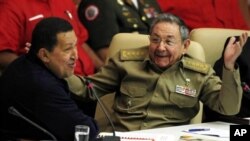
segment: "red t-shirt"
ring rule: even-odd
[[[240,10],[239,5],[237,0],[157,0],[163,12],[167,12],[172,13],[182,18],[190,29],[202,27],[214,27],[223,28],[244,29],[249,29]]]
[[[0,0],[0,20],[1,18],[0,27],[0,51],[6,50],[10,50],[19,55],[26,53],[24,49],[26,42],[31,42],[32,31],[37,23],[43,18],[53,16],[60,17],[67,20],[71,23],[78,38],[78,45],[77,45],[79,60],[78,58],[75,70],[75,74],[84,75],[94,74],[94,66],[92,61],[89,56],[81,46],[88,38],[88,33],[86,29],[81,25],[77,16],[76,9],[75,5],[73,4],[72,0]]]

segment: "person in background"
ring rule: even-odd
[[[163,12],[172,13],[182,18],[186,23],[189,29],[191,30],[195,28],[208,27],[227,28],[240,29],[249,30],[250,28],[250,15],[248,11],[247,10],[247,4],[246,0],[229,0],[225,2],[224,0],[168,0],[157,0]]]
[[[183,20],[172,14],[167,13],[158,15],[153,22],[149,32],[149,46],[135,49],[128,49],[122,50],[108,60],[107,64],[103,67],[95,74],[83,78],[83,92],[79,97],[95,99],[90,92],[94,92],[100,97],[115,91],[115,97],[113,105],[114,115],[112,115],[115,127],[117,131],[124,131],[139,130],[186,124],[199,112],[199,100],[211,109],[225,115],[232,115],[238,113],[241,105],[242,92],[239,74],[239,70],[235,61],[241,53],[244,45],[247,39],[247,33],[242,33],[238,42],[233,36],[229,41],[224,54],[224,63],[222,80],[216,75],[214,70],[210,65],[195,59],[186,54],[190,44],[189,31]],[[107,131],[112,130],[112,128],[107,128]]]
[[[55,16],[63,18],[69,21],[73,26],[75,31],[78,38],[78,42],[77,46],[79,59],[77,61],[77,65],[75,69],[75,74],[80,75],[87,75],[95,73],[95,68],[98,68],[103,65],[103,61],[99,59],[99,58],[95,53],[89,46],[85,41],[88,39],[88,33],[84,26],[80,22],[77,15],[77,11],[75,6],[72,0],[65,0],[61,1],[53,0],[25,0],[21,2],[18,0],[0,0],[0,17],[2,20],[0,24],[0,68],[3,69],[7,67],[7,65],[17,58],[18,56],[26,53],[25,47],[27,42],[30,42],[31,38],[31,34],[36,24],[42,19],[46,17]]]
[[[73,1],[77,8],[78,8],[79,5],[82,0],[73,0]]]
[[[46,17],[56,16],[64,19],[71,23],[77,36],[78,40],[77,44],[78,56],[77,62],[74,71],[74,75],[89,75],[94,73],[96,68],[97,69],[104,64],[95,53],[89,46],[86,42],[88,38],[88,33],[84,26],[80,22],[77,15],[77,10],[72,0],[13,0],[0,0],[0,18],[2,19],[0,23],[0,69],[4,69],[14,60],[19,56],[26,53],[25,47],[27,42],[31,43],[31,34],[36,24],[41,20]],[[74,97],[74,98],[85,113],[93,117],[94,117],[96,104],[94,101],[90,102],[87,101],[83,102]],[[77,85],[77,82],[67,79],[68,82]]]
[[[78,58],[77,47],[78,40],[73,28],[69,22],[63,19],[55,17],[51,17],[47,18],[43,18],[36,26],[33,31],[30,51],[26,54],[14,60],[3,73],[0,79],[0,86],[1,100],[0,105],[1,121],[1,137],[8,135],[11,138],[17,138],[47,140],[52,138],[23,119],[17,116],[12,115],[7,111],[11,107],[17,108],[19,112],[27,117],[32,121],[38,124],[46,129],[60,141],[74,141],[74,125],[88,125],[90,128],[90,139],[94,139],[98,133],[98,128],[93,118],[87,116],[80,110],[72,99],[68,86],[64,78],[73,75],[74,70]]]
[[[107,55],[108,47],[110,43],[113,36],[118,33],[127,32],[133,32],[137,33],[148,34],[149,27],[152,21],[161,11],[159,6],[155,0],[82,0],[78,8],[78,12],[79,18],[83,25],[85,25],[89,32],[89,37],[88,42],[95,52],[104,60],[106,59]]]

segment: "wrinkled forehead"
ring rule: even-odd
[[[159,22],[161,23],[157,23],[152,29],[151,35],[157,36],[163,38],[181,38],[181,35],[179,25],[178,25],[175,23],[163,22]]]

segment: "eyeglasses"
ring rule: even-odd
[[[165,45],[172,47],[173,47],[177,44],[179,40],[178,41],[174,39],[166,39],[164,40],[159,37],[150,35],[149,38],[149,39],[151,43],[159,45],[162,41],[164,44]]]

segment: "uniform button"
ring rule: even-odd
[[[157,92],[155,95],[154,93],[154,97],[158,97],[158,96]]]
[[[137,24],[133,24],[133,25],[134,28],[138,28],[138,25]]]
[[[127,103],[127,106],[130,107],[131,105],[131,101],[130,99]]]
[[[123,5],[124,5],[124,2],[121,0],[117,0],[118,4]]]
[[[141,17],[142,21],[146,21],[146,17],[144,16]]]

